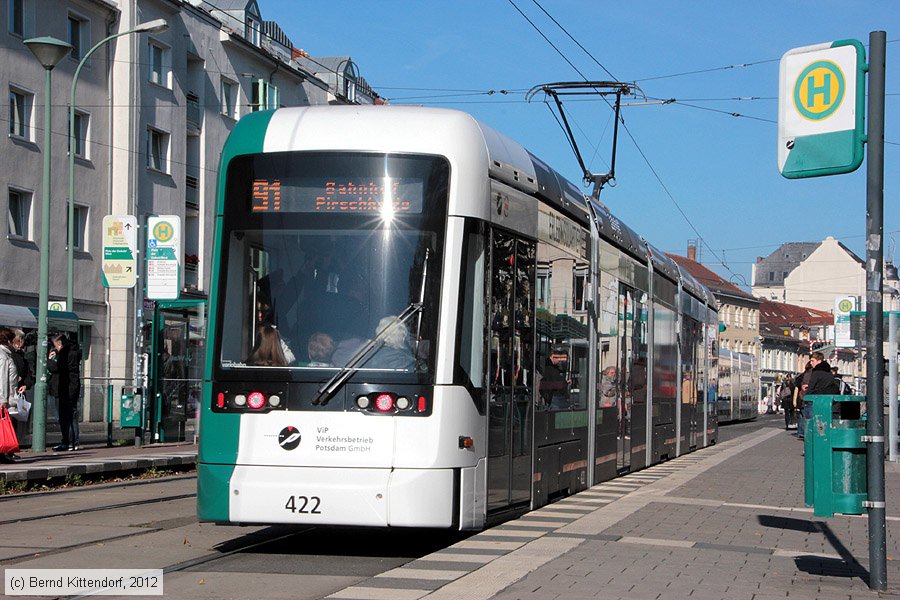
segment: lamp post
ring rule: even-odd
[[[75,96],[78,79],[81,71],[90,56],[103,45],[116,38],[134,33],[151,32],[159,32],[168,29],[168,24],[163,18],[143,23],[130,30],[108,36],[92,47],[81,59],[75,70],[72,82],[69,107],[68,144],[68,215],[67,238],[67,310],[74,311],[74,273],[75,201],[74,168],[75,146]]]
[[[47,351],[46,346],[49,291],[50,184],[51,162],[51,71],[72,49],[70,44],[51,37],[42,37],[25,40],[25,44],[45,69],[45,89],[44,100],[45,110],[44,125],[42,205],[41,222],[39,296],[38,315],[38,331],[36,355],[36,376],[34,406],[34,427],[32,441],[32,451],[40,452],[45,450],[46,407],[46,371]]]

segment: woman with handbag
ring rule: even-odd
[[[11,343],[12,355],[18,374],[18,380],[16,392],[17,410],[13,416],[16,422],[16,432],[19,437],[28,436],[28,424],[32,403],[26,398],[26,391],[33,388],[35,381],[33,363],[29,361],[24,352],[25,342],[25,334],[21,329],[13,328],[13,339]]]
[[[13,349],[11,345],[14,336],[11,329],[4,327],[0,327],[0,462],[5,463],[14,462],[14,454],[18,449],[18,444],[11,418],[8,411],[10,404],[16,400],[19,378],[13,357]]]

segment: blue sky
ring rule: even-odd
[[[431,0],[303,0],[258,0],[263,19],[278,21],[295,45],[315,56],[350,55],[374,90],[395,104],[419,103],[463,110],[513,138],[576,183],[581,172],[564,134],[539,95],[529,104],[523,91],[547,82],[580,80],[580,76],[514,7],[518,7],[588,79],[610,79],[598,62],[620,81],[636,81],[648,98],[676,98],[680,103],[625,107],[622,114],[634,140],[620,129],[615,188],[606,188],[601,199],[620,218],[662,250],[685,254],[688,239],[703,238],[702,261],[739,284],[750,281],[750,263],[788,241],[817,241],[833,235],[864,258],[866,164],[853,174],[802,180],[783,180],[776,167],[778,60],[790,48],[853,37],[868,46],[869,31],[887,31],[885,186],[885,254],[900,260],[900,215],[897,208],[900,137],[897,118],[900,94],[900,3],[892,0],[821,0],[817,2],[762,0],[757,2],[556,0]],[[612,141],[611,109],[600,100],[567,103],[579,143],[595,172],[606,172]],[[541,9],[550,14],[594,57],[587,56]]]

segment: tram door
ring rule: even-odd
[[[632,377],[634,321],[633,307],[634,303],[634,291],[624,285],[620,285],[618,316],[619,320],[618,327],[621,337],[619,348],[619,372],[621,376],[622,388],[623,393],[619,397],[617,439],[617,470],[621,471],[630,469],[631,461],[631,433],[632,399],[629,392],[630,383]]]
[[[647,442],[647,434],[644,421],[646,417],[647,377],[647,307],[645,293],[620,283],[619,294],[619,330],[621,337],[619,351],[619,371],[622,375],[622,393],[619,399],[617,443],[617,470],[622,471],[630,470],[634,466],[639,468],[645,465],[641,458],[637,465],[633,465],[632,457],[634,452],[643,452]]]
[[[163,303],[158,303],[154,314],[149,371],[151,426],[154,442],[184,441],[189,433],[193,435],[196,424],[196,412],[201,392],[203,363],[205,359],[205,340],[206,334],[205,301],[186,300]]]
[[[492,230],[491,234],[489,363],[487,367],[489,394],[488,419],[488,456],[487,469],[488,511],[497,511],[512,505],[527,503],[530,499],[532,476],[534,345],[533,308],[536,246],[534,242],[521,239],[502,231]]]

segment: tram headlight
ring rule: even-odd
[[[404,410],[408,409],[411,405],[410,399],[404,396],[399,396],[396,401],[396,406],[398,410]]]
[[[268,401],[271,406],[276,407],[280,405],[281,401],[281,400],[280,396],[276,394],[272,394],[269,398]]]
[[[241,394],[237,394],[236,396],[235,394],[233,401],[236,406],[242,406],[246,405],[247,401],[247,397],[245,395]]]
[[[258,409],[263,407],[265,403],[266,399],[263,393],[256,391],[258,392],[253,392],[248,396],[247,401],[248,406],[253,409]]]
[[[358,408],[365,409],[369,407],[370,403],[369,397],[365,395],[361,395],[356,397],[355,402]]]

